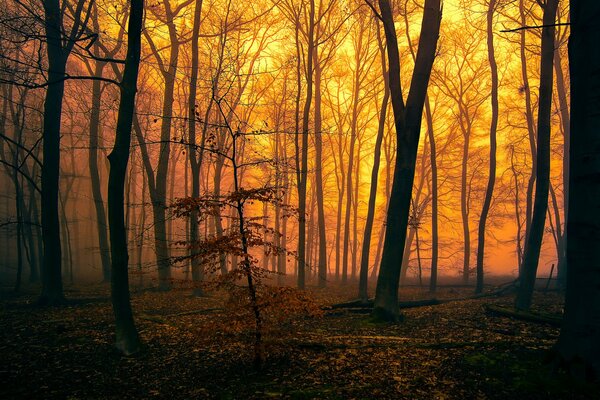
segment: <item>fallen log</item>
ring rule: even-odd
[[[487,312],[493,315],[503,316],[526,321],[531,322],[548,324],[553,326],[560,327],[562,323],[562,317],[554,314],[538,313],[527,311],[518,310],[511,308],[503,307],[495,305],[486,305],[485,308]]]
[[[477,294],[470,296],[462,297],[458,298],[442,299],[433,298],[429,299],[410,301],[402,301],[398,303],[400,309],[415,308],[419,307],[436,305],[459,301],[471,300],[489,297],[501,296],[513,289],[517,281],[516,280],[501,285],[495,290],[490,292]],[[324,310],[346,309],[353,309],[374,308],[374,299],[369,299],[366,301],[359,299],[350,301],[339,303],[323,307]]]

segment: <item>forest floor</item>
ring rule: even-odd
[[[252,367],[252,328],[239,322],[239,315],[224,306],[227,299],[223,293],[201,298],[190,297],[190,290],[177,290],[166,293],[147,291],[134,292],[132,300],[137,324],[145,348],[134,357],[121,357],[113,347],[113,319],[108,286],[96,286],[69,288],[66,293],[72,303],[58,308],[41,308],[35,305],[35,293],[10,296],[4,290],[0,302],[0,399],[120,399],[133,398],[202,399],[207,398],[230,399],[280,398],[293,399],[570,399],[599,398],[600,387],[573,381],[549,363],[552,345],[557,341],[559,329],[553,326],[491,315],[485,311],[485,304],[512,305],[513,295],[461,301],[403,310],[404,321],[397,324],[373,324],[367,315],[338,310],[291,318],[275,318],[267,330],[265,341],[266,360],[260,372]],[[316,305],[327,305],[353,298],[348,288],[309,289]],[[564,302],[557,292],[535,294],[534,309],[559,314]],[[471,288],[442,288],[437,298],[463,297],[472,294]],[[401,290],[403,300],[430,298],[429,294],[418,288],[406,288]]]

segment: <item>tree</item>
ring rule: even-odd
[[[519,277],[520,286],[518,292],[515,305],[517,309],[526,310],[530,307],[534,288],[541,247],[544,231],[546,214],[548,206],[548,200],[550,177],[550,143],[553,73],[554,46],[555,40],[555,29],[554,24],[559,0],[547,0],[544,7],[541,51],[539,100],[537,128],[537,154],[536,187],[533,214],[529,231],[526,238],[523,260]]]
[[[377,31],[378,46],[382,65],[382,71],[384,86],[384,91],[379,113],[379,120],[374,153],[374,160],[371,175],[371,184],[369,198],[367,215],[364,232],[364,237],[362,246],[360,272],[359,287],[359,298],[364,301],[368,301],[368,274],[370,254],[370,245],[372,234],[373,223],[375,214],[375,206],[377,193],[379,170],[381,155],[381,150],[385,129],[385,124],[387,116],[387,110],[389,102],[389,80],[386,67],[385,46],[382,39],[379,24]]]
[[[192,187],[191,196],[195,198],[199,197],[200,193],[200,174],[203,158],[203,150],[201,145],[198,156],[195,151],[196,141],[196,116],[198,111],[196,104],[199,56],[198,51],[200,24],[200,20],[203,2],[200,0],[195,3],[191,42],[191,73],[189,86],[188,101],[188,135],[189,145],[188,154],[192,178]],[[190,246],[190,254],[193,283],[199,284],[203,277],[203,272],[199,257],[193,257],[194,249]],[[191,211],[189,221],[189,236],[192,243],[198,242],[199,237],[199,227],[196,222],[198,218],[197,212],[195,209]],[[202,293],[201,288],[198,287],[193,290],[197,296]]]
[[[409,92],[406,104],[404,102],[400,78],[400,56],[392,11],[389,0],[379,0],[380,17],[383,22],[387,44],[390,92],[396,129],[397,143],[395,167],[390,200],[387,216],[387,224],[379,276],[378,277],[373,317],[384,320],[397,320],[399,316],[398,301],[398,289],[400,273],[399,261],[402,256],[408,222],[421,124],[422,113],[429,80],[435,56],[441,20],[441,5],[439,0],[425,0],[424,11],[419,46]]]
[[[308,36],[306,70],[306,81],[307,92],[302,117],[302,133],[301,156],[300,166],[298,178],[298,201],[299,205],[298,228],[298,271],[297,284],[299,289],[304,289],[305,285],[306,253],[306,202],[308,162],[308,145],[309,123],[310,111],[313,94],[313,80],[314,48],[315,42],[314,38],[315,24],[315,0],[310,0],[308,20]]]
[[[571,34],[569,40],[569,52],[571,88],[571,120],[570,129],[572,133],[570,146],[569,199],[567,250],[567,282],[564,319],[556,349],[563,363],[573,374],[583,378],[600,379],[600,276],[600,213],[597,208],[600,195],[600,94],[597,89],[600,84],[600,31],[597,24],[600,19],[600,3],[593,0],[571,1]]]
[[[77,41],[81,41],[89,16],[89,7],[85,7],[86,0],[78,0],[73,10],[70,4],[61,4],[60,0],[49,0],[43,2],[44,10],[44,27],[46,38],[48,69],[48,83],[44,102],[43,133],[43,164],[41,170],[41,199],[42,231],[44,247],[42,275],[42,291],[39,301],[43,304],[54,304],[61,303],[64,298],[62,282],[62,271],[59,208],[59,182],[61,121],[65,82],[67,78],[66,69],[68,58]],[[69,28],[64,25],[65,9],[72,13],[67,19],[72,22]]]
[[[171,6],[170,0],[163,0],[164,15],[160,14],[156,7],[150,7],[152,14],[161,22],[167,26],[170,48],[168,61],[164,60],[160,50],[156,46],[149,30],[145,29],[143,32],[151,49],[164,81],[164,93],[162,105],[162,114],[160,136],[160,147],[156,173],[152,169],[149,162],[144,162],[148,177],[154,220],[154,235],[156,251],[156,256],[159,278],[159,289],[164,290],[171,290],[171,272],[166,224],[167,179],[170,154],[171,130],[173,120],[174,94],[178,64],[180,46],[182,42],[178,36],[176,23],[177,18],[184,8],[194,0],[186,0],[175,7]]]
[[[493,30],[493,21],[496,4],[496,0],[490,0],[488,5],[487,16],[487,38],[488,60],[491,71],[491,94],[492,116],[489,135],[490,145],[490,153],[488,183],[486,190],[484,202],[478,226],[478,242],[476,268],[477,276],[476,293],[481,293],[483,290],[485,241],[486,225],[488,215],[492,201],[496,176],[496,160],[497,144],[496,135],[498,123],[499,106],[498,103],[498,70],[495,57]]]
[[[107,225],[105,209],[101,188],[101,183],[98,165],[98,149],[100,146],[101,126],[100,119],[101,115],[102,87],[102,80],[94,80],[92,83],[92,98],[89,122],[89,156],[88,163],[90,174],[92,193],[95,209],[97,222],[96,224],[101,261],[103,281],[110,282],[110,252],[107,235]],[[91,50],[95,61],[93,69],[88,62],[88,58],[82,57],[90,74],[96,77],[102,77],[105,68],[107,64],[107,57],[113,58],[121,50],[125,30],[120,28],[115,47],[110,51],[104,50],[106,57],[103,57],[100,51],[102,47],[98,39],[95,40]],[[94,2],[92,6],[92,13],[91,17],[93,32],[100,32],[98,5]],[[122,12],[123,18],[127,18],[128,12],[128,7],[123,7]],[[117,20],[122,16],[117,8]]]
[[[131,10],[128,29],[128,47],[125,65],[120,87],[121,91],[117,122],[115,142],[113,149],[109,156],[110,168],[108,187],[108,216],[110,235],[111,261],[111,297],[115,316],[116,344],[117,349],[127,355],[137,352],[140,347],[140,341],[134,322],[131,307],[129,289],[127,235],[124,213],[124,189],[131,142],[131,130],[135,108],[135,100],[137,88],[137,80],[140,62],[142,25],[144,4],[143,0],[131,0]]]

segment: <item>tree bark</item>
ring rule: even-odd
[[[140,341],[134,322],[130,301],[128,267],[127,231],[124,218],[124,188],[130,149],[132,120],[135,109],[135,101],[141,49],[141,35],[144,4],[142,0],[131,0],[131,9],[128,30],[128,48],[122,81],[114,148],[109,156],[110,168],[108,187],[108,213],[111,247],[111,297],[115,316],[116,344],[117,349],[124,354],[128,355],[138,352],[140,348]]]
[[[570,126],[569,103],[568,103],[560,54],[560,49],[556,48],[554,55],[554,66],[556,78],[556,89],[557,93],[559,110],[561,118],[561,122],[563,129],[563,220],[566,221],[568,216],[568,211],[569,199],[568,195],[569,191],[569,170]],[[566,273],[567,265],[566,260],[565,245],[567,232],[565,224],[559,245],[561,248],[558,258],[557,273],[558,282],[559,286],[564,287],[566,283]]]
[[[364,301],[368,301],[368,275],[370,255],[370,248],[375,211],[375,206],[377,194],[379,171],[381,155],[381,150],[385,128],[385,123],[387,116],[387,110],[389,102],[389,80],[386,67],[385,47],[378,28],[378,44],[381,58],[384,89],[383,97],[380,109],[378,128],[374,152],[374,160],[371,175],[371,183],[367,213],[362,246],[359,285],[359,298]]]
[[[59,204],[60,136],[62,108],[62,102],[64,94],[64,81],[68,54],[62,43],[62,20],[63,16],[59,0],[48,0],[43,3],[45,15],[44,21],[46,37],[48,65],[48,85],[44,102],[43,131],[43,163],[41,171],[41,198],[42,232],[44,248],[42,274],[42,291],[39,303],[53,305],[63,302],[64,298],[62,280],[62,257],[60,233]]]
[[[98,166],[98,153],[100,130],[100,114],[102,90],[102,82],[95,79],[92,83],[92,102],[90,111],[89,142],[89,151],[88,166],[89,166],[93,200],[96,214],[96,224],[101,262],[103,282],[110,283],[110,251],[108,243],[107,226],[105,208],[101,188],[101,184]],[[95,61],[94,77],[102,77],[106,63],[101,61]],[[93,23],[95,33],[100,31],[98,20],[97,12],[94,8]],[[99,47],[96,43],[92,49],[95,56],[99,57]]]
[[[600,3],[594,0],[570,1],[571,11],[571,35],[569,41],[569,52],[571,87],[571,122],[570,129],[573,133],[570,144],[569,201],[567,248],[567,283],[563,324],[556,348],[564,366],[573,374],[583,378],[600,380],[600,284],[600,212],[597,205],[600,194],[600,106],[600,31],[597,24],[600,19]]]
[[[298,227],[299,231],[298,244],[298,270],[297,283],[299,289],[305,289],[306,247],[306,211],[308,167],[308,145],[309,123],[310,109],[312,100],[313,88],[313,67],[314,45],[315,11],[315,0],[310,0],[309,21],[306,73],[307,83],[306,81],[307,91],[303,112],[302,125],[302,135],[301,164],[299,172],[299,181],[298,188],[299,208]]]
[[[318,251],[318,262],[317,267],[319,287],[325,287],[327,280],[327,242],[325,226],[324,200],[322,158],[322,139],[321,90],[321,82],[322,68],[318,52],[318,47],[315,46],[315,56],[314,60],[315,68],[315,104],[314,115],[315,137],[315,179],[317,203],[318,223],[318,240],[319,244]]]
[[[489,137],[490,143],[489,158],[489,169],[488,182],[478,228],[478,242],[476,268],[477,279],[476,286],[476,294],[482,293],[484,281],[484,266],[485,244],[486,225],[488,216],[492,201],[496,177],[496,164],[497,142],[496,135],[498,123],[499,108],[498,103],[498,84],[499,86],[498,71],[495,56],[493,29],[493,20],[496,4],[496,0],[490,0],[487,13],[487,39],[488,61],[490,65],[491,75],[491,96],[492,116]]]
[[[403,98],[400,77],[400,58],[392,11],[388,0],[379,0],[379,6],[384,26],[388,47],[388,52],[390,91],[397,135],[395,168],[391,195],[387,217],[387,224],[381,265],[377,285],[373,317],[385,320],[397,320],[399,315],[398,302],[398,289],[400,273],[399,261],[402,257],[402,251],[405,241],[419,139],[422,113],[433,62],[435,57],[441,19],[441,5],[439,0],[425,0],[424,11],[419,46],[406,107]]]
[[[533,192],[537,168],[536,131],[533,115],[533,111],[531,95],[531,89],[529,83],[526,53],[526,30],[522,30],[520,36],[521,73],[523,81],[523,90],[525,94],[525,114],[527,123],[529,144],[532,161],[532,171],[528,181],[526,193],[525,231],[525,241],[529,234],[532,216],[533,200]],[[520,0],[519,7],[521,22],[522,27],[527,25],[524,0]],[[521,270],[522,264],[519,264],[519,271]]]
[[[555,34],[555,29],[554,25],[558,3],[558,0],[548,0],[544,7],[542,36],[540,70],[540,81],[538,115],[537,132],[537,158],[538,162],[536,174],[536,185],[533,215],[524,251],[523,263],[519,279],[520,283],[515,305],[517,309],[528,310],[531,304],[545,224],[548,201],[550,170],[550,147],[553,69]]]

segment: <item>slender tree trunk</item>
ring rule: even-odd
[[[170,290],[172,286],[171,277],[171,265],[167,235],[166,218],[168,170],[171,150],[170,145],[174,98],[174,91],[176,79],[180,45],[177,35],[176,18],[167,0],[164,4],[170,43],[168,64],[163,66],[163,62],[159,53],[155,51],[155,59],[160,60],[161,70],[164,81],[164,91],[162,109],[162,116],[159,157],[156,172],[153,191],[151,185],[151,197],[153,209],[154,234],[156,257],[159,279],[159,290]],[[147,31],[143,32],[154,50],[156,49]],[[152,168],[146,174],[153,174]]]
[[[375,210],[381,154],[381,150],[385,129],[385,123],[387,115],[387,110],[389,102],[389,87],[386,64],[385,50],[380,33],[378,29],[378,44],[381,58],[383,74],[384,90],[383,97],[380,109],[378,128],[374,152],[374,160],[371,175],[371,183],[367,213],[364,232],[361,256],[359,287],[359,298],[366,302],[368,299],[368,274],[370,255],[370,247]]]
[[[98,151],[101,126],[100,121],[100,115],[102,88],[102,82],[95,79],[92,83],[92,101],[90,113],[89,140],[89,151],[88,166],[89,166],[93,200],[95,208],[96,218],[96,224],[101,262],[102,272],[102,280],[106,283],[110,282],[110,251],[108,243],[107,224],[104,203],[101,188],[101,183],[98,165]],[[94,76],[101,77],[106,64],[101,61],[96,61],[95,65]],[[96,11],[93,20],[95,33],[100,31]],[[100,57],[98,44],[94,44],[93,49],[95,56]]]
[[[463,264],[462,275],[464,284],[468,284],[469,281],[470,269],[471,243],[469,217],[469,206],[468,181],[467,177],[468,173],[468,166],[470,138],[470,129],[467,129],[464,137],[461,172],[461,191],[460,195],[461,217],[463,233]]]
[[[140,341],[134,322],[130,301],[128,267],[127,230],[124,219],[124,188],[130,149],[132,120],[135,109],[135,100],[137,88],[137,81],[140,59],[142,22],[144,5],[142,0],[131,0],[131,7],[128,30],[128,47],[124,71],[121,86],[121,92],[116,131],[115,144],[109,156],[110,168],[108,187],[108,215],[110,232],[111,250],[111,297],[115,316],[116,346],[119,351],[127,355],[140,351]]]
[[[217,154],[213,185],[214,183],[214,189],[213,193],[216,199],[219,199],[221,196],[221,183],[222,171],[224,164],[225,159],[221,156]],[[214,216],[214,220],[216,235],[219,239],[222,237],[224,232],[223,228],[221,212],[220,207],[215,210],[216,215]],[[219,268],[222,275],[227,274],[226,259],[226,254],[223,252],[219,252],[218,259],[219,257]],[[218,147],[223,151],[224,147],[224,142],[221,146]]]
[[[325,224],[324,199],[322,160],[322,124],[321,105],[322,101],[321,90],[321,77],[322,71],[318,51],[318,47],[315,46],[314,56],[315,72],[315,103],[314,114],[315,136],[315,180],[317,201],[318,223],[318,240],[319,244],[317,269],[318,275],[318,283],[319,287],[325,287],[327,280],[327,244]]]
[[[523,262],[519,279],[520,286],[518,292],[515,305],[517,309],[528,310],[531,304],[544,231],[546,214],[548,206],[548,201],[550,170],[550,149],[553,67],[555,32],[554,24],[555,20],[558,0],[548,0],[544,7],[542,37],[540,71],[540,81],[538,115],[537,157],[538,161],[536,176],[536,188],[533,215],[529,233],[526,239]]]
[[[485,197],[478,228],[478,243],[476,267],[477,276],[476,293],[480,293],[483,291],[484,277],[484,262],[485,242],[486,226],[488,214],[491,206],[493,195],[496,176],[496,159],[497,145],[496,134],[498,123],[499,106],[498,105],[498,71],[495,56],[493,32],[494,13],[496,5],[496,0],[490,0],[487,13],[487,38],[488,60],[491,71],[491,94],[492,118],[490,127],[489,174]]]
[[[561,117],[561,121],[563,128],[563,177],[563,220],[567,221],[568,215],[568,211],[569,199],[568,195],[569,191],[569,168],[570,162],[569,158],[570,150],[570,117],[568,107],[569,107],[567,97],[562,66],[562,62],[559,49],[555,49],[554,58],[554,66],[556,78],[556,89],[557,93],[559,110]],[[567,268],[565,246],[567,233],[565,224],[560,242],[561,252],[558,258],[557,269],[557,277],[559,286],[564,287],[566,283],[566,270]]]
[[[307,91],[302,120],[302,149],[299,182],[298,188],[299,206],[299,210],[298,227],[299,231],[298,244],[298,271],[297,284],[300,289],[305,289],[306,245],[306,198],[308,171],[308,145],[309,123],[310,112],[313,90],[313,67],[314,45],[315,13],[315,4],[314,0],[310,0],[307,58],[306,70],[307,76]]]
[[[354,282],[356,279],[357,272],[358,242],[358,206],[359,198],[360,176],[361,147],[361,142],[359,142],[356,159],[354,191],[353,200],[353,221],[352,225],[353,229],[352,244],[352,253],[351,251],[352,259],[352,269],[351,267],[352,273],[351,275]]]
[[[357,133],[358,115],[358,108],[360,99],[361,65],[363,61],[361,55],[363,35],[359,33],[354,62],[355,67],[354,76],[352,100],[351,130],[350,145],[348,156],[348,163],[346,175],[346,197],[344,227],[344,238],[342,256],[342,284],[347,282],[349,256],[350,251],[349,247],[350,239],[350,228],[353,194],[353,176],[354,170],[355,148],[358,132]]]
[[[531,89],[529,83],[526,52],[526,30],[522,30],[520,36],[521,73],[523,81],[523,90],[525,94],[525,110],[528,132],[528,136],[532,161],[532,171],[528,181],[526,195],[525,231],[525,241],[529,234],[531,222],[533,205],[533,191],[535,183],[537,167],[536,132],[534,121],[531,94]],[[521,22],[522,27],[527,25],[524,0],[520,0],[519,7]],[[521,270],[521,264],[518,269]]]
[[[14,290],[18,294],[20,291],[22,282],[23,260],[22,247],[23,225],[23,210],[21,206],[22,204],[22,195],[23,197],[21,182],[20,182],[18,170],[15,167],[12,172],[12,178],[15,190],[15,207],[17,219],[16,223],[17,261],[17,273]],[[17,147],[14,151],[13,162],[13,166],[18,166],[20,157],[19,156],[21,150]]]
[[[516,169],[514,159],[514,146],[511,145],[510,150],[511,170],[515,184],[514,202],[515,212],[515,218],[517,226],[516,239],[516,249],[518,264],[519,271],[522,264],[522,258],[523,254],[522,245],[522,223],[520,207],[519,202],[519,195],[520,197],[519,188],[519,174]]]
[[[143,265],[143,257],[144,239],[146,227],[146,200],[147,182],[146,178],[142,174],[142,187],[141,191],[142,197],[141,196],[140,214],[138,222],[139,229],[139,233],[137,245],[137,271],[139,275],[138,280],[138,284],[141,289],[144,285],[143,274],[144,276]]]
[[[427,96],[425,101],[426,119],[428,126],[428,133],[430,148],[431,185],[431,200],[432,204],[431,213],[431,235],[432,239],[431,256],[431,270],[429,290],[430,292],[435,293],[437,288],[439,241],[438,220],[438,183],[436,142],[433,127],[433,118],[429,99]]]
[[[191,43],[191,73],[188,94],[188,123],[189,143],[188,154],[192,179],[191,198],[198,198],[200,195],[200,179],[203,148],[196,149],[196,120],[198,113],[196,102],[199,61],[199,39],[200,21],[203,2],[200,0],[195,4]],[[200,259],[196,253],[196,246],[199,240],[199,217],[198,210],[192,208],[189,218],[189,230],[190,244],[189,255],[191,259],[192,279],[194,286],[193,294],[197,296],[202,294],[200,283],[203,279],[204,273]]]

